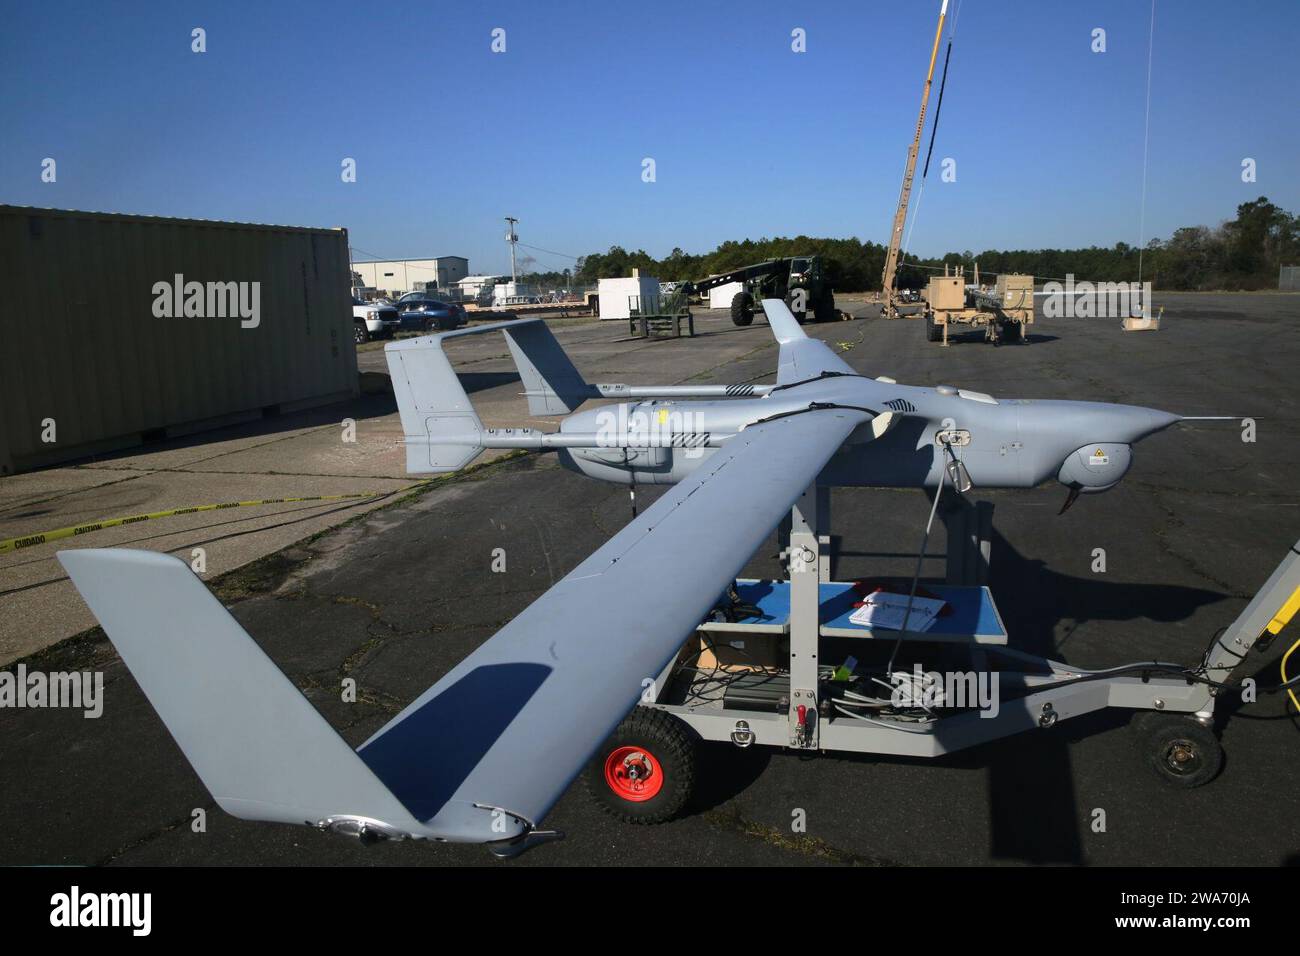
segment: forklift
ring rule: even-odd
[[[713,288],[736,282],[741,282],[744,288],[731,299],[730,314],[735,326],[749,326],[753,320],[756,303],[765,298],[782,298],[802,325],[811,311],[814,322],[832,321],[839,318],[832,289],[824,274],[821,256],[812,255],[781,258],[741,267],[723,274],[683,284],[682,289],[689,295],[702,294]]]

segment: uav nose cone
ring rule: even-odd
[[[1145,407],[1114,404],[1097,404],[1087,408],[1074,424],[1079,434],[1088,433],[1085,440],[1131,443],[1163,429],[1180,420],[1180,416],[1159,410]]]
[[[1131,411],[1140,413],[1140,420],[1135,422],[1135,426],[1140,429],[1131,440],[1135,440],[1155,433],[1162,430],[1179,421],[1181,416],[1157,409],[1142,407],[1131,407]]]

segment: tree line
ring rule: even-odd
[[[1143,250],[1120,241],[1111,247],[1064,249],[961,251],[930,259],[909,255],[900,260],[898,286],[919,289],[934,272],[962,264],[969,275],[977,262],[983,275],[1011,272],[1030,274],[1042,280],[1063,280],[1070,273],[1078,280],[1117,282],[1137,280],[1141,253],[1142,279],[1164,290],[1242,290],[1276,288],[1279,266],[1300,264],[1300,218],[1262,198],[1238,205],[1235,218],[1216,227],[1190,226],[1177,229],[1168,240],[1152,239]],[[879,290],[887,248],[872,241],[799,236],[725,242],[707,254],[695,255],[676,247],[666,258],[656,259],[643,250],[629,251],[620,246],[579,258],[571,271],[529,274],[528,280],[538,285],[594,284],[599,278],[629,276],[634,267],[663,281],[696,280],[756,262],[799,255],[820,255],[833,288],[844,293]]]

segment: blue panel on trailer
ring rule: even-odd
[[[908,631],[922,639],[1006,644],[1007,634],[988,588],[939,585],[926,585],[925,591],[945,601],[947,606],[924,632]],[[891,629],[872,629],[853,623],[850,618],[861,598],[853,589],[853,584],[835,582],[822,584],[820,588],[820,615],[822,633],[831,636],[896,638],[899,632]]]
[[[925,585],[924,592],[947,601],[948,609],[923,632],[907,632],[916,639],[1001,644],[1007,643],[1007,633],[988,587]],[[760,615],[725,624],[711,623],[704,625],[705,630],[756,631],[788,630],[790,615],[790,585],[785,581],[742,579],[737,582],[737,591],[741,601],[758,607]],[[898,631],[887,629],[874,630],[852,623],[850,617],[861,598],[854,590],[854,582],[829,582],[819,585],[821,633],[828,636],[892,639],[898,637]]]
[[[774,634],[788,634],[791,611],[789,582],[762,579],[738,579],[736,583],[740,601],[757,607],[760,612],[758,616],[744,617],[735,622],[723,621],[707,621],[701,624],[699,630],[711,632],[726,632]]]

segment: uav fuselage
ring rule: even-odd
[[[994,398],[981,393],[946,386],[928,387],[901,385],[891,381],[837,374],[774,388],[763,398],[714,401],[650,400],[609,405],[577,412],[561,421],[560,434],[595,445],[557,448],[564,465],[591,477],[619,483],[674,484],[690,474],[724,442],[753,423],[826,405],[869,409],[887,422],[848,440],[822,471],[818,483],[832,486],[937,487],[948,459],[946,447],[964,464],[975,486],[987,488],[1032,488],[1054,478],[1073,490],[1098,493],[1115,485],[1131,467],[1131,444],[1179,420],[1179,416],[1149,408],[1092,402]]]

